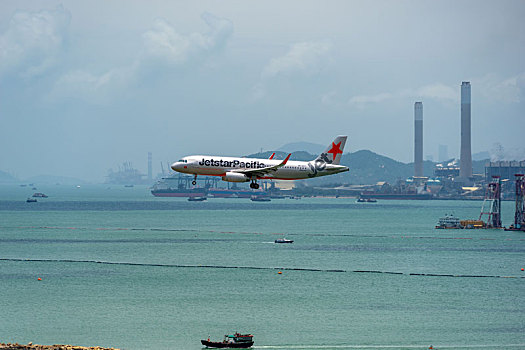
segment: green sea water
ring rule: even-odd
[[[200,338],[222,339],[223,334],[239,331],[254,333],[255,349],[427,349],[431,344],[437,349],[525,349],[525,272],[525,234],[500,230],[435,230],[434,226],[440,216],[451,213],[462,218],[478,218],[481,206],[479,201],[386,201],[375,203],[358,203],[348,198],[316,198],[255,203],[245,199],[210,199],[205,202],[191,203],[183,199],[162,199],[151,196],[146,187],[88,186],[80,187],[50,186],[38,190],[51,196],[36,203],[24,203],[30,189],[13,186],[0,186],[0,342],[113,346],[124,349],[201,349]],[[503,202],[503,223],[508,226],[513,218],[513,202]],[[274,244],[274,239],[284,237],[295,240],[294,244]]]

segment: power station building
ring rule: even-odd
[[[501,177],[501,180],[510,180],[514,182],[515,174],[525,174],[525,161],[497,161],[495,162],[490,162],[486,163],[485,168],[485,179],[487,183],[495,176]]]

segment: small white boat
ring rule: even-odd
[[[276,243],[292,243],[295,241],[283,238],[280,239],[277,239],[273,242]]]

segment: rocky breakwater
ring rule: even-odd
[[[118,350],[120,349],[101,347],[97,346],[93,347],[88,347],[68,345],[57,345],[59,344],[51,345],[43,345],[28,343],[27,345],[15,343],[14,344],[8,343],[0,343],[0,350]]]

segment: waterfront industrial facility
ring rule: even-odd
[[[273,181],[264,183],[262,191],[270,193],[277,198],[288,196],[298,197],[303,196],[345,196],[380,199],[461,199],[482,200],[486,198],[486,189],[493,185],[493,179],[496,175],[500,180],[498,188],[502,200],[514,200],[516,196],[514,174],[525,174],[525,160],[517,161],[479,161],[473,162],[471,150],[471,83],[464,81],[460,87],[461,100],[460,107],[460,158],[445,160],[438,163],[423,162],[424,145],[423,101],[414,102],[414,161],[412,174],[393,176],[386,160],[378,160],[379,155],[368,152],[367,157],[374,157],[363,162],[371,164],[375,161],[378,166],[362,171],[370,179],[375,172],[379,181],[356,183],[350,180],[363,164],[358,164],[344,155],[341,162],[350,168],[349,173],[334,177],[335,181],[309,181],[305,184],[283,183]],[[162,175],[152,188],[152,194],[156,196],[175,197],[207,196],[214,197],[250,197],[254,191],[241,184],[222,184],[223,188],[214,177],[203,177],[197,186],[191,186],[189,178],[167,174],[163,171]],[[151,176],[151,153],[148,153],[148,180]],[[441,157],[446,156],[446,146],[440,145]],[[266,153],[259,153],[256,157],[267,157]],[[131,173],[128,168],[124,167],[125,172]],[[277,153],[276,157],[283,156]]]

